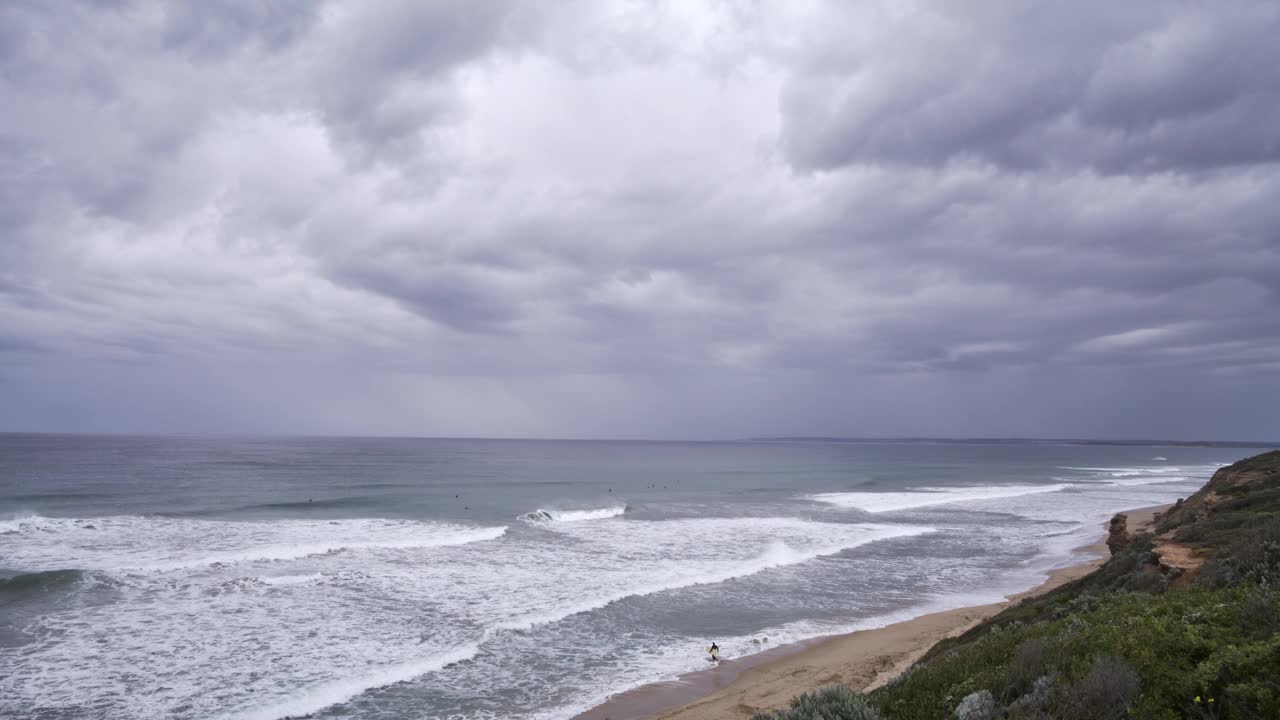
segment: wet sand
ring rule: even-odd
[[[933,613],[878,628],[779,646],[743,658],[723,661],[706,670],[687,674],[675,681],[647,685],[615,695],[601,705],[577,716],[574,720],[636,720],[643,717],[658,720],[710,720],[722,718],[749,718],[754,712],[785,707],[795,695],[839,682],[860,690],[871,690],[885,683],[909,667],[939,640],[960,634],[1023,598],[1037,596],[1094,571],[1108,555],[1104,530],[1098,542],[1080,549],[1100,558],[1053,571],[1044,583],[1027,591],[1007,597],[1003,602]],[[1155,514],[1172,506],[1164,505],[1127,511],[1129,532],[1135,532],[1150,524]]]

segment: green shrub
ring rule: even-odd
[[[1059,675],[1055,671],[1037,678],[1027,691],[1016,697],[1009,705],[1007,717],[1011,720],[1050,720],[1053,716],[1053,708],[1059,689]]]
[[[1061,669],[1064,659],[1063,648],[1050,637],[1033,637],[1019,646],[1012,658],[1006,674],[1006,690],[1003,696],[1011,700],[1030,692],[1042,678]]]
[[[1265,588],[1255,591],[1250,591],[1239,605],[1238,621],[1242,634],[1247,638],[1253,640],[1264,639],[1280,631],[1280,593],[1268,592]]]
[[[1202,570],[1201,583],[1213,587],[1226,587],[1245,585],[1280,588],[1280,516],[1269,516],[1265,518],[1258,518],[1230,536],[1219,540],[1213,557]]]
[[[1059,694],[1056,716],[1066,720],[1122,720],[1128,717],[1129,708],[1140,687],[1140,676],[1125,662],[1116,658],[1097,658],[1086,674]]]
[[[1219,500],[1160,520],[1159,532],[1173,531],[1175,540],[1189,543],[1208,558],[1192,588],[1169,582],[1178,575],[1160,570],[1151,534],[1140,534],[1095,572],[1037,598],[1022,601],[963,634],[936,644],[909,672],[866,697],[885,720],[935,720],[960,717],[1004,718],[1008,720],[1178,720],[1188,718],[1223,720],[1280,720],[1280,451],[1232,465],[1253,475],[1224,475]],[[793,717],[827,718],[844,716],[813,714]]]
[[[793,699],[789,708],[768,713],[756,713],[751,720],[881,720],[881,716],[862,694],[842,685],[835,685],[800,695]]]
[[[980,690],[964,697],[956,707],[954,713],[956,720],[997,720],[1002,713],[990,691],[986,690]]]
[[[1280,636],[1259,624],[1280,616],[1280,599],[1275,592],[1241,587],[1226,589],[1191,589],[1154,596],[1128,592],[1101,598],[1093,611],[988,634],[917,667],[910,677],[876,691],[870,698],[887,720],[929,720],[952,716],[960,700],[985,689],[1007,706],[1009,718],[1053,717],[1068,720],[1079,718],[1180,718],[1194,712],[1194,697],[1214,697],[1217,711],[1235,717],[1280,718]]]

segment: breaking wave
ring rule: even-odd
[[[1157,476],[1126,476],[1114,478],[1109,483],[1115,486],[1135,486],[1170,483],[1182,483],[1193,482],[1188,476],[1163,475]]]
[[[499,527],[459,531],[455,533],[427,537],[398,540],[364,541],[338,540],[323,542],[288,544],[252,547],[245,549],[176,560],[119,566],[115,569],[132,570],[176,570],[203,566],[253,562],[290,560],[350,550],[375,549],[420,549],[460,545],[495,539],[505,534],[507,527]]]
[[[473,658],[479,653],[479,647],[473,644],[464,646],[420,660],[387,665],[360,676],[332,681],[303,688],[282,699],[239,712],[224,715],[225,720],[279,720],[309,716],[331,706],[346,702],[370,690],[412,680],[418,677]]]
[[[1090,473],[1093,477],[1093,482],[1103,482],[1116,486],[1134,486],[1173,483],[1200,482],[1193,480],[1193,476],[1200,473],[1208,474],[1212,472],[1214,466],[1183,467],[1167,466],[1130,467],[1063,467],[1066,469]],[[1152,460],[1165,460],[1161,456]]]
[[[986,500],[1062,491],[1071,486],[1067,484],[1048,484],[1044,485],[1021,485],[966,487],[924,487],[917,491],[901,492],[841,492],[810,495],[808,499],[844,508],[854,508],[873,513],[887,512],[954,503]]]
[[[527,630],[536,626],[557,622],[574,615],[599,609],[621,600],[702,585],[715,584],[751,575],[773,568],[798,564],[878,541],[937,532],[937,528],[904,526],[865,526],[868,531],[865,535],[841,542],[804,550],[796,550],[780,541],[773,541],[759,557],[726,567],[712,570],[695,569],[691,570],[676,569],[667,578],[601,595],[545,613],[531,614],[501,623],[485,632],[486,639],[498,630]]]
[[[1184,472],[1184,468],[1169,466],[1147,467],[1077,467],[1063,466],[1059,469],[1086,471],[1106,474],[1112,477],[1126,477],[1170,473],[1179,473]]]
[[[278,520],[267,522],[216,521],[156,516],[111,516],[92,518],[50,518],[31,516],[8,521],[0,529],[5,535],[6,562],[25,570],[51,570],[72,567],[103,570],[167,571],[228,564],[292,560],[342,551],[380,549],[418,549],[451,546],[496,539],[507,533],[507,526],[477,527],[452,523],[378,519],[316,520]]]
[[[18,515],[12,516],[8,519],[0,520],[0,534],[17,533],[40,526],[47,519],[33,513],[25,513]]]
[[[272,586],[278,586],[297,585],[319,580],[324,577],[322,573],[310,573],[312,574],[271,576],[260,576],[255,579],[261,583]]]
[[[38,593],[54,592],[69,589],[78,583],[84,576],[83,571],[74,569],[61,569],[28,573],[22,573],[6,577],[0,578],[0,602],[7,601]]]
[[[619,516],[625,513],[629,507],[625,505],[618,505],[604,508],[575,510],[541,509],[521,515],[519,519],[534,522],[569,522],[606,519]]]

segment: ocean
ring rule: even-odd
[[[0,435],[0,718],[360,718],[568,718],[623,690],[707,667],[704,647],[714,640],[730,658],[802,639],[878,626],[928,612],[994,601],[1037,584],[1051,569],[1085,559],[1077,548],[1099,538],[1102,524],[1116,511],[1174,501],[1198,489],[1216,468],[1257,451],[1240,449],[1018,442],[982,443],[782,441],[706,443],[306,438],[302,439]]]

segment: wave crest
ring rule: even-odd
[[[0,521],[0,534],[16,533],[41,526],[46,519],[39,515],[32,513],[21,513]]]
[[[38,572],[22,573],[6,577],[0,578],[0,598],[6,600],[40,592],[49,592],[69,588],[78,582],[84,575],[83,571],[75,569],[60,569]]]
[[[622,589],[548,612],[522,616],[487,629],[484,636],[487,641],[496,632],[502,630],[527,630],[540,625],[558,622],[573,615],[599,609],[624,599],[708,584],[715,584],[755,574],[773,568],[799,564],[878,541],[915,536],[936,532],[937,528],[913,526],[865,525],[866,534],[840,542],[804,550],[797,550],[780,541],[772,541],[758,557],[724,568],[707,572],[690,573],[685,572],[653,584]]]
[[[519,519],[534,522],[569,522],[605,519],[620,516],[628,510],[628,505],[616,505],[610,507],[594,509],[563,510],[553,509],[541,509],[521,515]]]
[[[285,698],[243,711],[223,716],[224,720],[281,720],[285,718],[306,717],[332,706],[346,702],[370,690],[409,681],[421,676],[473,658],[480,652],[478,646],[473,644],[456,648],[431,657],[382,667],[362,676],[337,680],[304,688]]]
[[[505,534],[508,526],[482,527],[440,522],[379,519],[240,521],[202,520],[153,516],[108,516],[92,518],[55,518],[31,517],[6,521],[6,561],[16,567],[31,571],[76,567],[96,570],[167,571],[242,563],[291,560],[351,550],[418,549],[452,546],[497,539]]]
[[[1021,485],[966,487],[924,487],[904,492],[841,492],[810,495],[808,499],[844,508],[858,509],[871,513],[887,512],[954,503],[1016,497],[1026,495],[1056,492],[1069,488],[1068,483],[1047,485]]]
[[[271,586],[282,586],[302,584],[322,579],[325,575],[318,573],[294,575],[266,576],[259,576],[255,579],[261,583]]]
[[[157,570],[173,570],[212,565],[221,565],[245,562],[290,560],[350,550],[375,549],[420,549],[460,545],[495,539],[505,534],[507,527],[502,526],[472,530],[462,530],[451,534],[399,540],[361,541],[336,540],[328,542],[286,544],[251,547],[239,550],[171,561],[124,566],[120,569]]]

